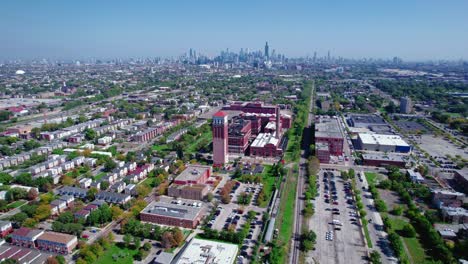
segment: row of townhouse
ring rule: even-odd
[[[77,157],[69,161],[66,161],[66,156],[62,155],[54,155],[48,160],[44,162],[31,167],[30,168],[30,172],[33,176],[33,178],[46,177],[52,177],[54,184],[58,184],[60,177],[64,172],[69,171],[81,165],[85,164],[86,159],[82,156]]]
[[[48,144],[35,149],[6,158],[0,160],[0,170],[3,170],[13,166],[16,166],[28,160],[30,160],[33,155],[38,155],[38,156],[51,154],[53,150],[63,148],[67,146],[67,142],[56,141],[55,142],[51,142]]]
[[[167,130],[172,127],[180,123],[177,121],[173,121],[171,122],[166,122],[160,123],[155,127],[151,127],[143,131],[138,132],[132,137],[134,141],[141,142],[149,141],[150,140],[162,134]]]
[[[109,203],[116,204],[125,204],[131,200],[131,196],[128,194],[117,193],[113,192],[101,191],[97,193],[95,197],[98,200],[102,200]]]
[[[139,167],[137,167],[133,170],[128,172],[127,176],[124,178],[130,182],[135,183],[136,183],[144,179],[149,175],[147,174],[153,170],[154,170],[154,164],[150,163],[151,164],[146,164]]]
[[[124,204],[131,200],[131,196],[128,194],[124,194],[120,193],[103,191],[99,191],[95,196],[96,201],[97,200],[102,200],[108,203],[120,204]],[[58,195],[67,196],[72,196],[76,198],[80,198],[82,199],[86,198],[88,190],[83,188],[67,186],[64,186],[56,191]]]
[[[89,216],[91,212],[96,210],[100,207],[98,205],[91,203],[87,205],[86,205],[83,209],[76,212],[75,212],[74,216],[76,220],[82,219],[86,220],[88,216]]]
[[[56,131],[51,131],[41,132],[41,138],[45,140],[52,141],[50,140],[60,139],[74,135],[78,133],[82,132],[87,129],[92,129],[100,126],[106,119],[102,118],[99,118],[82,123]]]
[[[68,195],[64,195],[55,200],[50,203],[51,211],[51,215],[57,215],[61,213],[67,209],[67,208],[71,208],[74,204],[74,200],[75,200],[74,196]]]
[[[72,235],[49,231],[46,231],[38,229],[30,229],[25,227],[21,227],[21,228],[14,231],[11,235],[11,243],[14,245],[29,248],[37,248],[37,249],[51,252],[61,254],[67,254],[71,253],[76,247],[78,243],[78,240],[76,236]]]
[[[97,136],[100,136],[108,132],[110,132],[118,130],[123,127],[132,123],[132,120],[130,119],[120,119],[110,123],[109,125],[105,125],[94,129],[96,133]]]

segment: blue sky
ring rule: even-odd
[[[173,0],[135,1],[103,0],[97,1],[5,0],[0,2],[0,58],[91,58],[178,56],[191,48],[208,55],[214,55],[226,48],[237,51],[241,48],[262,49],[266,40],[271,48],[288,56],[311,56],[316,50],[319,56],[325,56],[329,49],[332,55],[353,58],[371,57],[388,58],[399,56],[408,60],[447,59],[468,59],[468,1],[462,0],[438,1],[427,0],[385,1],[368,0],[276,1],[244,0],[228,1],[221,0],[215,1]]]

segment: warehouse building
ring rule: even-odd
[[[372,151],[391,152],[407,153],[411,152],[411,146],[406,143],[400,136],[396,135],[371,134],[371,133],[358,133],[358,147],[362,150]]]

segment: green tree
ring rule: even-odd
[[[379,264],[383,263],[381,261],[381,257],[380,253],[374,250],[370,254],[370,262],[373,264]]]
[[[97,133],[92,129],[88,128],[84,130],[85,138],[88,140],[93,140],[97,137]]]

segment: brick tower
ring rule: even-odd
[[[229,161],[227,156],[228,148],[228,122],[227,115],[224,111],[219,111],[213,115],[213,164],[216,166],[222,166]]]

